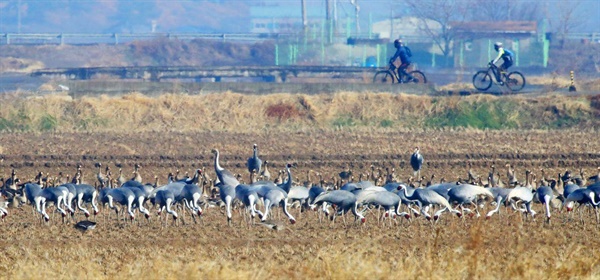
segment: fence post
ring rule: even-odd
[[[279,66],[279,58],[278,60],[279,52],[279,48],[278,44],[275,44],[275,66]]]
[[[9,45],[10,43],[10,34],[7,33],[6,36],[6,44]]]
[[[544,36],[543,45],[543,67],[546,68],[548,64],[549,48],[549,40],[547,40]]]
[[[433,44],[432,53],[432,67],[436,67],[436,59],[435,48],[435,44]]]
[[[574,71],[570,71],[570,81],[569,92],[576,92],[576,88],[574,84]]]
[[[61,46],[64,45],[64,37],[63,33],[61,33],[59,34],[60,44]]]
[[[115,45],[118,45],[119,43],[119,41],[118,34],[116,33],[113,34],[115,41]]]
[[[515,56],[515,66],[518,67],[519,67],[520,62],[519,57],[520,59],[520,43],[519,39],[516,39],[514,43],[515,49],[514,48]]]

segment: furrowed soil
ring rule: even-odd
[[[97,228],[83,234],[73,228],[73,223],[86,218],[79,212],[63,225],[57,212],[46,225],[29,205],[9,209],[9,215],[0,222],[0,279],[76,278],[103,279],[143,277],[153,279],[252,279],[265,278],[288,279],[390,279],[395,278],[458,279],[489,278],[542,279],[570,278],[593,279],[600,277],[600,254],[597,248],[599,229],[592,208],[585,207],[574,215],[554,210],[551,222],[546,224],[541,204],[534,204],[534,208],[538,213],[534,221],[502,206],[500,214],[490,219],[465,217],[461,219],[446,212],[435,225],[420,216],[409,221],[400,218],[378,222],[378,211],[367,212],[365,225],[355,222],[351,213],[333,224],[326,220],[320,221],[317,212],[301,212],[295,207],[291,211],[298,223],[290,225],[277,208],[276,219],[287,225],[281,232],[246,222],[238,210],[234,210],[233,223],[229,227],[223,210],[216,207],[206,208],[202,218],[196,224],[186,212],[175,226],[169,216],[167,224],[153,209],[150,221],[137,214],[135,224],[118,221],[110,209],[101,207]],[[258,143],[260,157],[271,162],[270,174],[275,174],[288,162],[296,164],[292,171],[295,180],[303,184],[308,170],[319,172],[328,183],[342,170],[350,167],[357,181],[360,173],[369,173],[371,165],[382,170],[393,167],[398,178],[404,182],[413,174],[408,161],[415,146],[419,146],[425,159],[422,175],[428,178],[435,173],[434,182],[467,177],[467,162],[472,162],[474,173],[484,177],[494,164],[502,179],[506,180],[505,163],[514,164],[521,182],[526,169],[536,173],[537,179],[553,176],[568,169],[577,174],[582,167],[586,177],[595,175],[600,164],[599,144],[596,131],[568,130],[532,131],[491,131],[469,130],[377,131],[315,130],[296,132],[138,132],[0,133],[0,174],[7,179],[13,167],[22,180],[30,180],[40,171],[55,176],[60,172],[73,175],[77,164],[83,164],[84,181],[94,184],[97,172],[93,163],[101,162],[115,172],[119,163],[128,177],[135,163],[140,163],[143,182],[153,182],[155,174],[162,184],[166,183],[166,173],[178,170],[191,173],[201,167],[210,177],[215,178],[211,149],[218,148],[221,153],[221,165],[249,181],[245,163],[252,153],[252,143]],[[487,213],[492,206],[488,206],[480,212]],[[313,173],[311,181],[318,183]]]

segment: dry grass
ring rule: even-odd
[[[115,220],[104,221],[107,209],[101,211],[98,228],[82,236],[71,225],[61,226],[57,215],[49,225],[41,225],[29,207],[9,210],[9,216],[0,223],[0,274],[2,279],[107,279],[139,277],[153,279],[390,279],[394,278],[411,279],[553,279],[560,278],[597,279],[600,275],[600,252],[595,249],[600,230],[593,220],[593,212],[585,210],[583,218],[566,219],[565,213],[554,212],[552,224],[546,224],[541,216],[534,221],[522,221],[519,214],[506,211],[490,220],[466,218],[462,220],[445,214],[437,225],[433,225],[421,218],[410,222],[404,220],[393,226],[378,225],[374,214],[368,214],[366,225],[335,223],[319,223],[314,212],[298,214],[298,208],[291,211],[299,222],[278,233],[261,226],[247,227],[236,210],[232,227],[227,226],[224,215],[219,209],[211,208],[205,211],[204,224],[194,224],[186,214],[187,225],[163,227],[154,216],[149,224],[141,220],[139,225],[121,225]],[[400,179],[412,174],[407,162],[414,145],[419,145],[426,159],[423,175],[450,178],[466,175],[466,162],[471,161],[475,174],[487,174],[492,163],[501,166],[508,162],[517,167],[521,180],[525,169],[538,170],[545,168],[548,175],[584,167],[588,172],[600,165],[596,152],[600,147],[595,131],[488,131],[463,129],[459,130],[396,130],[378,133],[355,131],[315,131],[288,133],[262,131],[257,133],[208,132],[136,133],[1,133],[0,138],[4,151],[0,165],[0,175],[6,176],[13,165],[21,178],[26,179],[41,171],[51,173],[74,173],[76,163],[83,163],[85,181],[95,181],[94,162],[100,161],[113,167],[115,163],[122,163],[124,172],[128,175],[134,162],[142,163],[142,177],[149,181],[153,174],[164,175],[178,167],[183,172],[204,166],[212,178],[210,148],[221,148],[223,166],[235,173],[247,174],[244,164],[254,142],[259,144],[262,158],[272,162],[272,172],[287,162],[297,162],[298,166],[293,172],[298,181],[304,180],[303,174],[309,169],[322,173],[327,178],[343,169],[347,163],[357,174],[369,170],[370,163],[380,167],[395,166]],[[541,204],[533,207],[541,214]],[[314,106],[304,99],[305,107]]]
[[[488,96],[448,97],[435,97],[380,93],[347,93],[308,95],[275,94],[267,95],[247,95],[234,93],[189,95],[179,94],[168,94],[155,97],[150,97],[137,93],[120,96],[85,96],[74,100],[65,95],[56,94],[24,98],[16,94],[2,96],[3,109],[0,113],[0,130],[19,131],[94,131],[117,132],[178,131],[182,132],[215,131],[253,132],[267,129],[280,131],[342,128],[349,129],[410,129],[428,127],[434,128],[448,126],[472,126],[478,128],[521,128],[530,129],[564,127],[589,127],[598,125],[598,108],[590,105],[595,97],[550,95],[539,97],[513,96],[500,97]],[[497,123],[486,123],[486,119],[497,119]]]
[[[455,217],[447,216],[435,226],[421,219],[392,226],[378,226],[371,216],[366,226],[319,223],[313,213],[303,216],[300,223],[280,232],[274,232],[260,226],[249,227],[237,223],[232,227],[227,227],[222,213],[213,209],[207,212],[203,225],[189,224],[184,226],[163,228],[157,220],[147,224],[121,226],[115,221],[101,222],[97,229],[83,236],[69,225],[39,225],[27,208],[22,211],[14,210],[1,227],[3,252],[0,258],[0,271],[6,279],[38,279],[42,278],[63,279],[114,279],[126,275],[131,278],[168,279],[256,279],[265,278],[290,279],[390,279],[399,277],[405,279],[495,279],[500,278],[523,279],[545,279],[568,278],[594,279],[600,276],[600,253],[593,249],[598,236],[598,226],[591,224],[585,225],[575,220],[563,224],[559,214],[554,224],[548,226],[540,219],[522,222],[517,214],[504,215],[491,220],[469,219],[462,221]]]
[[[26,59],[11,57],[0,57],[0,73],[8,72],[29,73],[35,70],[41,69],[45,66],[42,62],[30,59]]]

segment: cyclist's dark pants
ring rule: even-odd
[[[406,76],[410,79],[407,80],[411,80],[415,78],[414,77],[406,72],[406,70],[410,65],[410,63],[402,63],[398,68],[398,72],[400,73],[400,77]]]
[[[502,72],[506,72],[510,66],[511,67],[513,65],[513,61],[511,60],[504,60],[503,64],[499,67],[498,66],[498,70],[497,77],[496,76],[498,83],[500,80],[500,75]]]

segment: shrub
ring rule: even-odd
[[[278,103],[279,104],[269,105],[265,110],[265,115],[271,118],[275,118],[279,121],[299,118],[303,115],[296,107],[290,104]]]

